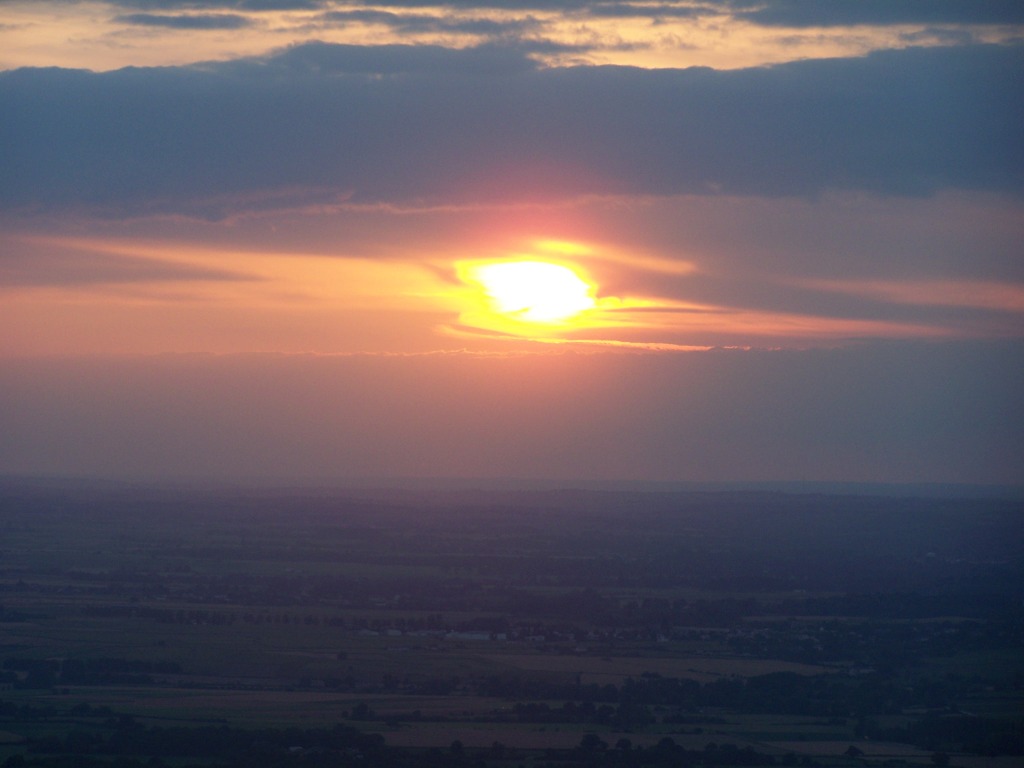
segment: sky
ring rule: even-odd
[[[677,2],[498,0],[479,2],[292,0],[1,0],[0,5],[0,474],[106,478],[344,483],[379,478],[523,479],[579,485],[612,482],[820,482],[1024,484],[1024,4],[1011,0],[681,0]]]

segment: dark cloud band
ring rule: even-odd
[[[880,194],[925,195],[944,188],[987,189],[1019,195],[1024,191],[1024,149],[1018,134],[1024,119],[1024,47],[977,46],[879,52],[860,59],[804,61],[766,68],[721,72],[705,69],[655,71],[621,67],[538,68],[524,50],[491,45],[459,51],[431,46],[362,47],[307,43],[268,57],[180,68],[130,69],[98,74],[63,69],[24,69],[0,74],[0,165],[6,169],[0,188],[0,204],[5,208],[91,206],[129,213],[135,210],[194,210],[196,201],[284,188],[330,190],[358,202],[447,203],[520,200],[594,194],[672,194],[813,195],[829,189],[858,189]]]
[[[855,25],[937,24],[1024,24],[1024,5],[1016,0],[858,0],[851,2],[843,0],[740,0],[733,4],[737,17],[760,25],[790,27],[829,27]]]
[[[830,27],[851,25],[937,24],[1024,24],[1024,5],[1016,0],[707,0],[683,2],[628,2],[621,0],[382,0],[371,4],[373,8],[407,9],[494,10],[529,12],[553,11],[578,13],[587,15],[644,18],[681,18],[727,14],[758,25],[793,27]],[[274,10],[353,9],[360,13],[366,12],[367,3],[349,0],[172,0],[110,0],[115,5],[133,9],[268,11]]]
[[[251,25],[252,21],[247,17],[235,14],[212,14],[170,15],[140,13],[118,16],[116,20],[125,24],[187,30],[211,30],[240,29]]]

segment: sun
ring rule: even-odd
[[[592,286],[570,267],[561,264],[532,260],[477,264],[469,268],[466,276],[468,280],[481,286],[494,311],[517,320],[533,323],[563,323],[596,305]]]

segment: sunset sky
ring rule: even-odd
[[[578,484],[614,481],[823,481],[1024,484],[1024,3],[1013,0],[726,0],[551,2],[540,0],[347,2],[334,0],[5,0],[0,3],[0,473],[118,478],[345,482],[381,478],[519,478]]]

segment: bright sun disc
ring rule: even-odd
[[[558,322],[566,320],[595,306],[591,286],[569,267],[553,263],[536,261],[515,261],[479,265],[472,268],[470,279],[480,284],[498,312],[527,322]]]

